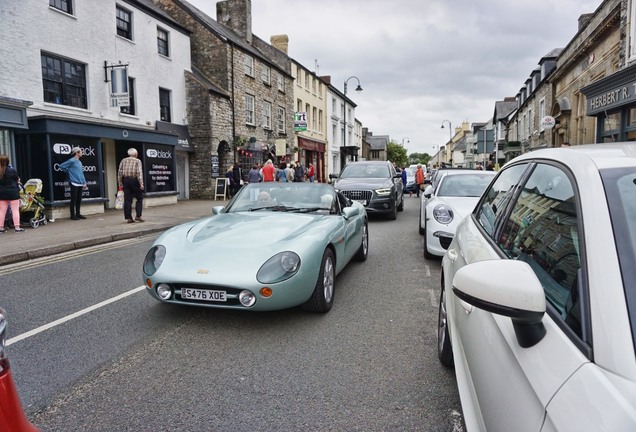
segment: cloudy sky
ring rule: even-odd
[[[333,85],[343,92],[345,80],[352,76],[359,77],[363,92],[354,92],[357,80],[348,80],[348,96],[357,104],[356,117],[376,135],[389,135],[394,142],[403,143],[409,152],[434,152],[449,139],[448,121],[455,127],[465,121],[469,123],[487,122],[493,115],[495,102],[516,95],[542,57],[553,49],[565,47],[577,33],[579,15],[595,12],[602,0],[320,0],[252,0],[252,33],[268,42],[271,35],[286,34],[289,38],[289,56],[320,75],[331,75]],[[212,17],[216,19],[216,0],[187,0]]]

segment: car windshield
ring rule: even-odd
[[[242,188],[226,207],[225,212],[230,213],[250,211],[307,212],[315,212],[319,211],[329,213],[335,212],[336,198],[335,191],[332,186],[327,184],[298,182],[294,183],[261,182],[248,184]]]
[[[636,268],[634,264],[636,260],[636,171],[632,168],[609,169],[600,171],[606,191],[607,200],[611,218],[624,286],[626,299],[630,317],[632,334],[636,346]]]
[[[390,178],[390,173],[387,165],[381,164],[348,164],[343,170],[340,176],[341,179],[352,178]]]
[[[476,171],[475,173],[454,175],[448,174],[441,179],[436,196],[457,197],[480,197],[493,178],[495,174],[494,172],[483,172],[481,173]]]

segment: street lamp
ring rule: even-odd
[[[363,90],[360,84],[360,80],[355,76],[351,76],[345,80],[344,85],[344,111],[343,115],[344,119],[344,126],[343,131],[344,137],[343,154],[346,150],[347,140],[347,124],[346,120],[347,106],[347,97],[346,99],[347,91],[347,85],[348,81],[355,78],[358,84],[355,91],[359,92]],[[341,154],[341,162],[344,160],[342,156],[345,156]]]
[[[408,137],[404,137],[403,139],[402,137],[402,142],[401,144],[403,148],[404,146],[404,140],[406,140],[408,145],[409,142],[410,144],[410,138]]]
[[[443,120],[441,126],[442,130],[444,127],[444,123],[448,123],[449,131],[449,150],[450,156],[451,156],[449,161],[452,167],[452,150],[451,146],[452,142],[452,125],[450,121],[448,120]]]
[[[444,127],[444,123],[448,123],[449,131],[449,142],[452,141],[452,126],[450,121],[448,120],[443,120],[441,126],[442,130]]]

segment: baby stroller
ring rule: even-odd
[[[34,179],[30,179],[25,183],[20,185],[20,206],[19,206],[21,222],[27,222],[28,221],[32,228],[36,228],[41,224],[46,225],[48,220],[44,212],[45,207],[43,203],[44,201],[41,195],[42,189],[42,180],[35,178]],[[10,228],[13,228],[13,220],[9,210],[7,214],[6,222]]]

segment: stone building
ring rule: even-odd
[[[185,92],[185,75],[190,69],[190,43],[189,32],[148,0],[86,0],[72,1],[3,2],[0,32],[0,57],[4,61],[0,73],[0,105],[11,108],[9,119],[3,122],[12,128],[2,127],[2,151],[8,153],[23,179],[38,178],[42,180],[46,211],[51,218],[69,218],[70,187],[65,174],[57,165],[71,156],[71,149],[76,146],[84,149],[82,160],[87,186],[83,193],[82,213],[91,214],[100,213],[113,206],[117,188],[117,166],[131,146],[137,149],[143,164],[147,206],[176,202],[178,196],[186,197],[188,156],[191,151],[186,125]]]
[[[557,122],[554,131],[554,145],[558,147],[565,143],[573,145],[616,140],[622,140],[625,136],[620,133],[621,116],[618,107],[606,105],[595,107],[586,107],[586,103],[593,94],[586,94],[582,89],[589,84],[608,77],[625,65],[625,26],[629,16],[628,3],[633,8],[633,3],[625,0],[604,0],[594,13],[584,15],[579,18],[579,30],[557,59],[557,68],[549,80],[554,87],[554,98],[550,112]],[[597,137],[597,119],[600,133]]]
[[[271,159],[275,162],[291,158],[295,144],[293,130],[293,77],[291,73],[291,61],[284,51],[260,39],[252,33],[251,0],[228,0],[217,2],[217,15],[215,20],[187,2],[179,0],[152,0],[181,25],[191,31],[191,52],[193,75],[188,78],[188,106],[192,108],[187,115],[193,142],[196,152],[191,159],[191,196],[202,198],[214,198],[217,179],[235,162],[239,162],[245,177],[252,164]]]

